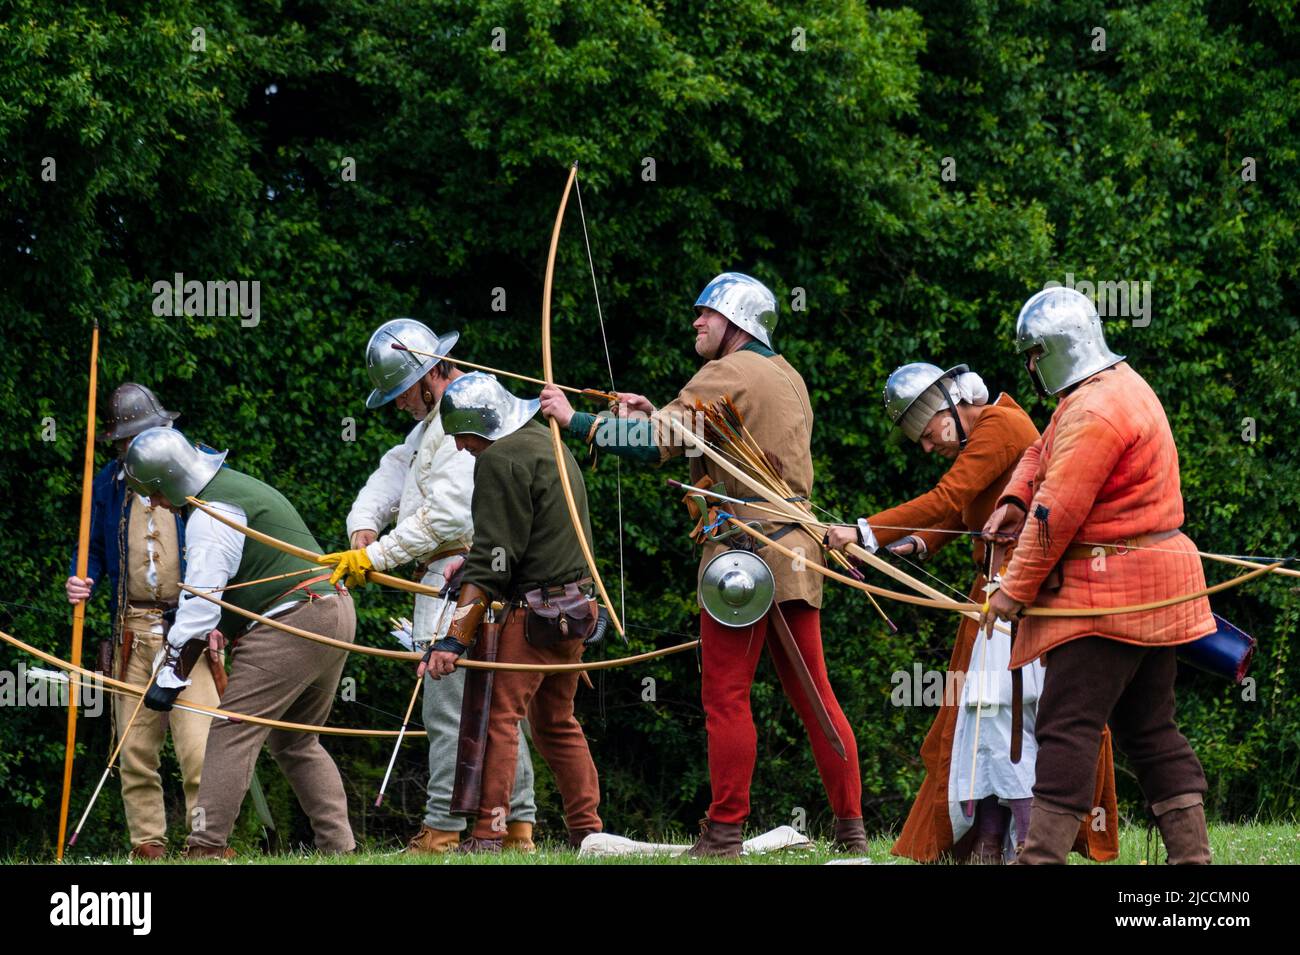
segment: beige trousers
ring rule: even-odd
[[[289,782],[312,825],[317,849],[323,852],[347,852],[355,848],[344,787],[338,768],[321,743],[319,734],[283,730],[250,723],[216,720],[209,733],[203,777],[191,823],[190,846],[224,848],[233,830],[264,742]],[[290,722],[319,725],[327,723],[348,653],[259,624],[241,636],[232,654],[230,677],[222,703],[225,710]],[[356,614],[351,596],[333,595],[304,602],[275,618],[280,622],[348,642],[355,638]]]
[[[132,849],[148,842],[165,845],[167,829],[162,785],[159,771],[162,748],[169,728],[183,780],[187,813],[191,818],[199,790],[211,717],[177,709],[165,714],[141,706],[130,731],[124,736],[120,760],[121,792]],[[133,632],[134,640],[123,681],[142,687],[149,683],[154,659],[165,638],[160,634]],[[216,707],[220,699],[205,659],[193,669],[191,686],[185,689],[178,699],[180,703],[192,702]],[[137,703],[137,697],[114,696],[116,731],[120,734],[124,732]]]

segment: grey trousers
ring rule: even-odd
[[[423,688],[422,715],[429,742],[429,765],[428,796],[423,822],[428,827],[445,831],[464,831],[467,824],[466,818],[451,815],[449,810],[454,782],[465,676],[465,670],[458,668],[453,674],[436,681],[426,677]],[[528,745],[518,747],[515,779],[507,821],[534,822],[536,817],[533,769]],[[444,600],[421,595],[415,598],[413,632],[416,640],[435,639],[445,633],[450,621],[450,610],[443,614]],[[445,559],[433,562],[421,582],[440,588],[444,582],[442,568],[448,563]],[[525,720],[519,726],[526,736],[529,731]]]

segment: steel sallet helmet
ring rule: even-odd
[[[100,441],[116,441],[136,435],[151,427],[168,427],[180,414],[166,410],[153,392],[148,387],[132,382],[125,382],[115,389],[109,400],[110,415],[106,430],[99,435]]]
[[[778,309],[775,296],[765,285],[753,277],[737,272],[726,272],[717,276],[707,284],[695,302],[695,308],[707,307],[719,312],[730,322],[754,337],[770,348],[778,320]]]
[[[459,339],[459,332],[453,331],[440,337],[421,322],[408,318],[397,318],[384,323],[371,335],[366,350],[367,371],[374,387],[366,402],[367,409],[378,408],[400,395],[431,370],[442,356],[447,354]],[[394,343],[427,354],[419,354],[393,347]]]
[[[1044,395],[1053,395],[1125,359],[1111,352],[1106,344],[1101,320],[1091,299],[1074,289],[1059,286],[1042,290],[1031,297],[1020,310],[1016,325],[1016,349],[1021,355],[1036,347],[1042,348],[1030,377]]]
[[[142,432],[132,440],[126,454],[123,466],[128,485],[139,494],[146,496],[163,495],[173,506],[184,506],[188,496],[196,496],[211,481],[223,464],[228,452],[209,452],[201,450],[189,442],[182,433],[168,427],[153,427]]]
[[[474,372],[457,377],[446,389],[439,404],[439,415],[446,435],[471,434],[495,441],[516,431],[533,418],[541,406],[538,399],[525,400],[517,398],[505,389],[493,375],[480,372]]]
[[[900,428],[911,441],[918,441],[925,427],[934,415],[946,406],[951,411],[956,422],[959,441],[964,447],[966,438],[949,390],[941,384],[945,379],[952,378],[969,371],[967,364],[960,364],[945,371],[930,363],[915,362],[898,367],[887,379],[883,395],[886,413],[892,423]]]

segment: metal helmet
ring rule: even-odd
[[[154,427],[144,431],[133,439],[127,451],[123,466],[128,485],[139,494],[146,496],[161,495],[177,507],[184,506],[187,497],[197,495],[211,480],[222,466],[228,452],[206,452],[191,444],[181,432],[170,428]]]
[[[695,302],[695,308],[707,307],[719,312],[730,322],[750,334],[770,348],[778,320],[778,308],[775,296],[765,285],[753,277],[737,272],[726,272],[717,276],[707,284]]]
[[[377,408],[392,400],[409,388],[432,369],[442,356],[447,354],[459,339],[459,332],[453,331],[444,336],[439,336],[422,323],[410,318],[397,318],[384,323],[371,335],[366,350],[367,371],[374,387],[366,402],[367,409]],[[396,344],[426,355],[392,347]]]
[[[100,441],[115,441],[136,435],[150,427],[168,427],[180,414],[166,410],[153,392],[148,387],[132,382],[125,382],[115,389],[109,400],[109,418],[106,430],[99,435]]]
[[[949,390],[941,384],[944,380],[968,372],[970,368],[965,364],[960,364],[945,371],[930,363],[915,362],[898,367],[888,377],[883,394],[886,413],[892,423],[900,428],[911,441],[918,441],[926,425],[936,413],[947,407],[957,416]],[[958,436],[964,447],[964,432],[957,417]]]
[[[1051,287],[1036,293],[1022,307],[1016,323],[1016,350],[1022,354],[1037,346],[1043,349],[1030,376],[1042,394],[1052,395],[1124,360],[1124,356],[1113,354],[1106,345],[1101,319],[1092,300],[1076,290],[1065,287]]]
[[[750,550],[730,549],[718,554],[705,565],[701,575],[698,593],[700,605],[711,618],[724,625],[734,627],[745,627],[762,618],[769,610],[774,600],[775,584],[772,571],[763,559]]]
[[[458,377],[448,386],[441,399],[439,411],[444,432],[448,435],[471,434],[495,441],[516,431],[533,418],[541,406],[538,399],[525,400],[517,398],[504,388],[495,376],[480,372],[473,372]]]

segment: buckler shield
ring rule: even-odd
[[[775,592],[775,581],[771,570],[762,558],[753,552],[735,549],[719,553],[704,567],[699,586],[699,603],[712,619],[726,626],[739,627],[747,626],[763,618],[772,606]]]

